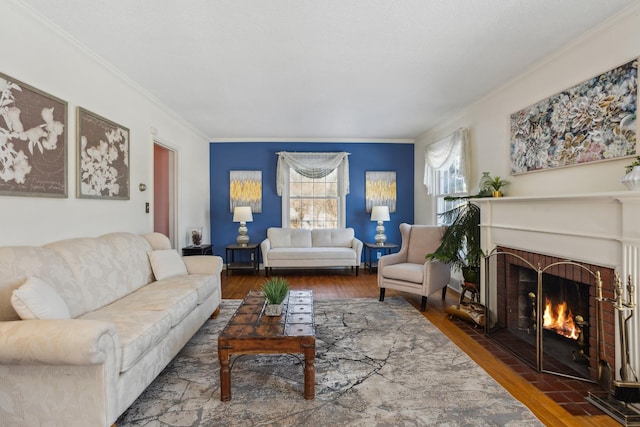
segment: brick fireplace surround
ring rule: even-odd
[[[616,192],[559,196],[486,198],[473,200],[481,207],[481,230],[482,248],[487,253],[498,247],[527,256],[543,256],[547,258],[532,259],[535,266],[539,261],[543,267],[559,260],[568,260],[606,271],[603,277],[604,297],[613,298],[611,271],[618,271],[626,284],[626,277],[630,274],[637,290],[640,283],[640,192]],[[589,391],[598,389],[588,383],[537,372],[495,344],[475,330],[476,338],[495,353],[524,377],[552,396],[572,414],[599,413],[597,409],[582,401]],[[609,363],[613,366],[620,366],[619,336],[615,313],[610,304],[605,304],[605,331]],[[635,315],[630,327],[631,364],[636,372],[640,372],[640,315]],[[493,315],[497,314],[497,274],[493,270],[488,276],[490,282],[485,285],[489,298],[482,294],[482,302],[486,304]],[[577,272],[567,270],[560,274],[571,280]],[[591,333],[589,342],[591,349],[595,349],[595,333]],[[596,378],[595,363],[592,359],[590,373]],[[635,303],[640,306],[640,291],[635,293]],[[592,309],[589,318],[595,319]],[[576,280],[585,284],[590,280]],[[483,268],[483,284],[486,273]],[[594,294],[593,288],[589,293]]]

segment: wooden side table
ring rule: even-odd
[[[373,269],[377,269],[377,261],[372,261],[373,252],[381,251],[383,255],[389,254],[400,246],[398,244],[390,243],[385,242],[383,245],[378,245],[380,244],[369,242],[364,243],[365,251],[365,267],[371,275]]]
[[[244,270],[253,271],[256,275],[259,270],[259,243],[248,243],[247,245],[233,244],[228,245],[225,247],[226,271],[226,275],[228,276],[230,270]],[[249,251],[249,261],[235,261],[236,252],[246,252]]]
[[[192,245],[188,246],[182,248],[182,256],[203,255],[213,255],[213,248],[211,244],[205,244],[197,246]]]

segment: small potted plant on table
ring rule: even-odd
[[[289,286],[287,280],[281,277],[271,277],[262,286],[262,291],[266,300],[265,315],[270,316],[280,316],[282,313],[282,306],[289,290]]]

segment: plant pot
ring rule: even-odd
[[[498,190],[494,190],[492,193],[493,198],[502,197],[502,192]]]
[[[467,266],[462,268],[462,272],[464,279],[464,281],[470,283],[475,284],[479,284],[480,268],[481,267],[471,267]]]
[[[278,316],[282,315],[283,304],[267,304],[265,307],[264,314],[267,316]]]
[[[631,172],[625,175],[620,181],[629,189],[633,191],[637,191],[640,190],[640,166],[634,166]]]

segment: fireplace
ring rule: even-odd
[[[487,326],[487,333],[515,355],[539,371],[587,381],[597,381],[598,351],[596,285],[596,277],[606,284],[603,291],[609,296],[610,282],[615,272],[611,268],[572,261],[533,252],[498,246],[487,260],[486,271],[495,273],[496,301],[488,301],[497,308]],[[614,355],[615,334],[609,333],[600,338],[606,354]],[[610,333],[614,330],[613,314],[609,308],[603,307],[607,312],[602,323]],[[493,281],[491,273],[487,273],[486,280]]]
[[[640,281],[640,222],[640,192],[611,193],[475,199],[481,210],[481,248],[487,253],[497,249],[514,253],[525,260],[514,257],[508,261],[495,256],[481,271],[482,302],[488,307],[491,332],[502,333],[509,338],[513,335],[535,335],[542,332],[542,370],[551,370],[562,375],[566,374],[568,364],[571,371],[578,371],[578,377],[593,381],[597,376],[597,365],[595,279],[591,273],[601,272],[604,298],[613,299],[613,275],[615,271],[625,280],[630,276],[636,289]],[[541,281],[547,287],[533,294],[537,304],[550,293],[552,288],[564,288],[564,295],[569,295],[567,289],[578,289],[578,301],[570,301],[572,316],[582,315],[584,348],[572,340],[567,350],[562,344],[557,352],[585,353],[584,366],[579,366],[562,355],[560,367],[555,366],[557,356],[546,351],[549,343],[562,342],[548,330],[533,330],[531,315],[527,313],[527,300],[539,270],[544,270]],[[618,377],[621,358],[620,330],[612,304],[602,304],[604,333],[602,350],[613,374]],[[634,316],[629,325],[630,364],[636,372],[640,372],[640,316]],[[635,304],[640,305],[640,291],[630,296],[626,291],[623,300],[632,297]],[[535,347],[526,356],[537,364],[538,351]]]

